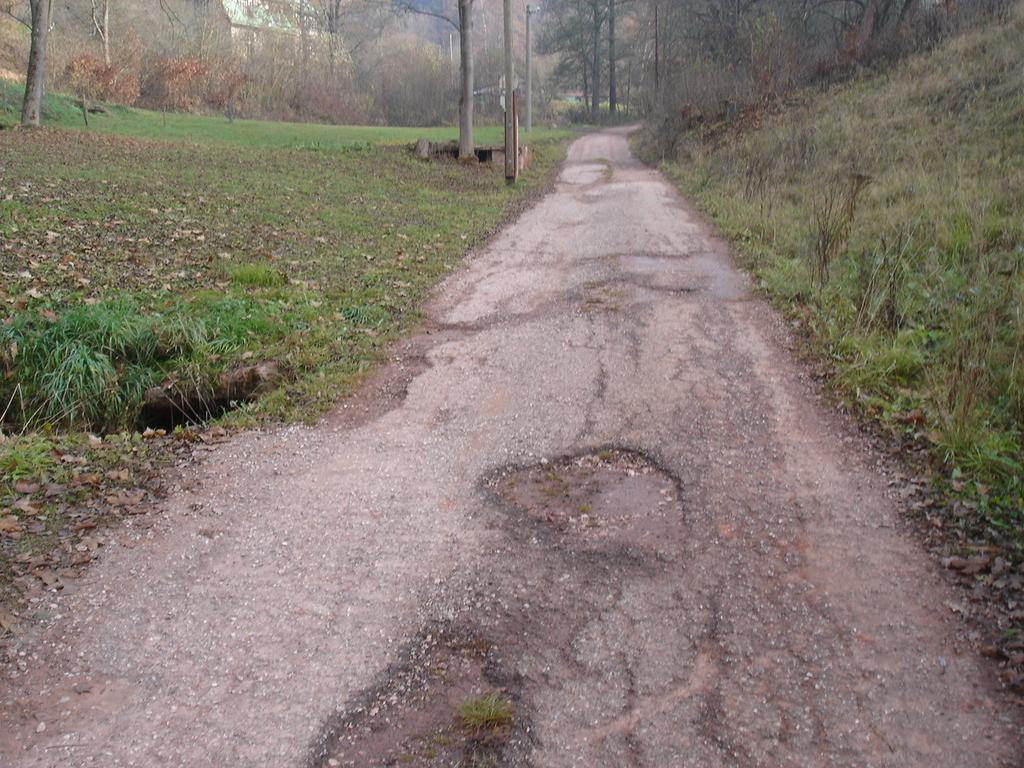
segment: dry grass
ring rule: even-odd
[[[746,131],[685,136],[677,160],[664,166],[736,242],[763,289],[803,320],[820,353],[834,369],[836,386],[860,411],[933,444],[936,456],[958,488],[985,489],[968,500],[990,524],[1019,533],[1024,529],[1024,475],[1021,432],[1024,427],[1024,282],[1024,48],[1024,12],[1018,4],[1004,22],[965,33],[927,54],[913,56],[890,70],[821,91],[807,91],[778,115],[768,116]],[[846,179],[871,177],[862,190]]]

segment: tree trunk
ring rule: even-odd
[[[655,2],[654,9],[654,82],[655,98],[657,98],[660,85],[659,58],[660,53],[659,36],[659,25],[658,4]]]
[[[588,62],[584,60],[581,64],[583,100],[586,108],[589,108],[590,102],[590,96],[588,72],[587,73]]]
[[[615,0],[609,0],[608,21],[608,53],[609,75],[608,91],[609,95],[609,113],[614,115],[617,111],[616,69],[615,32]]]
[[[20,123],[24,126],[39,126],[44,86],[46,45],[52,13],[53,0],[30,0],[32,28],[25,92]]]
[[[111,60],[109,38],[109,0],[104,0],[103,5],[103,29],[102,40],[104,60],[105,66],[109,68],[111,64]]]
[[[874,32],[874,28],[878,4],[878,0],[868,0],[861,19],[860,25],[855,35],[854,42],[853,58],[858,61],[861,59],[865,46],[872,36]]]
[[[297,12],[299,26],[301,51],[300,52],[300,81],[297,88],[296,100],[299,106],[299,114],[304,116],[307,112],[306,100],[309,94],[310,54],[310,41],[305,10],[301,6]]]
[[[592,23],[591,58],[591,81],[590,85],[592,98],[591,103],[591,118],[596,121],[599,109],[600,93],[600,61],[599,50],[602,21],[597,3],[593,2],[591,6],[593,15]]]
[[[459,159],[468,159],[476,157],[473,134],[474,90],[474,68],[472,52],[472,0],[459,0],[459,14],[461,89],[459,107]]]
[[[109,41],[109,8],[110,0],[91,0],[92,25],[95,31],[100,40],[104,59],[104,64],[109,68],[111,64],[110,48]]]
[[[633,63],[631,58],[627,62],[627,77],[625,103],[625,112],[627,116],[631,114],[631,108],[632,100],[631,96],[632,92],[631,85],[632,87],[632,75]]]
[[[331,84],[334,84],[336,69],[336,62],[339,45],[340,21],[340,10],[341,0],[330,0],[327,10],[327,29],[329,37],[329,73]]]

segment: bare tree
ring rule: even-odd
[[[473,136],[474,90],[474,75],[472,33],[473,0],[458,0],[458,23],[446,14],[417,8],[410,0],[398,0],[395,5],[400,11],[433,17],[445,21],[459,32],[460,44],[460,63],[461,85],[459,104],[459,159],[471,159],[475,157],[475,148]]]
[[[607,6],[604,0],[588,0],[589,20],[591,28],[591,55],[590,59],[591,69],[591,118],[597,120],[600,104],[600,75],[601,71],[600,56],[600,43],[601,33],[607,12]]]
[[[323,16],[323,25],[328,35],[329,57],[329,73],[332,79],[335,75],[338,54],[342,43],[341,39],[342,15],[342,0],[323,0],[322,12]]]
[[[614,115],[617,111],[616,72],[617,61],[616,60],[616,50],[615,27],[616,17],[615,0],[608,0],[608,58],[609,78],[608,83],[609,105],[609,113]]]
[[[46,45],[53,14],[53,0],[30,0],[31,16],[31,38],[26,80],[26,85],[21,117],[21,125],[26,126],[39,126],[44,84]]]
[[[101,42],[104,62],[107,67],[110,67],[111,63],[109,32],[110,0],[90,0],[91,4],[91,17],[93,26],[96,33]]]

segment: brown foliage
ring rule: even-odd
[[[205,64],[194,58],[168,58],[157,61],[146,79],[144,89],[145,100],[149,103],[167,109],[190,111],[197,109],[203,102],[208,69]]]
[[[75,94],[85,99],[105,101],[131,105],[138,99],[140,87],[138,77],[128,72],[120,71],[114,66],[108,66],[98,57],[86,54],[74,57],[68,64],[64,74],[68,85]]]
[[[208,105],[220,109],[233,108],[243,87],[247,84],[248,80],[238,61],[233,59],[226,61],[221,67],[209,70],[205,93],[205,100]]]

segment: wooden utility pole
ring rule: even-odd
[[[458,4],[459,22],[461,89],[459,107],[459,156],[463,161],[476,157],[473,132],[474,98],[474,66],[472,48],[473,0],[459,0]]]
[[[514,76],[513,43],[512,12],[512,0],[504,0],[504,41],[505,73],[505,135],[504,140],[505,162],[505,178],[508,183],[515,183],[517,165],[513,101],[513,94],[515,89]]]

